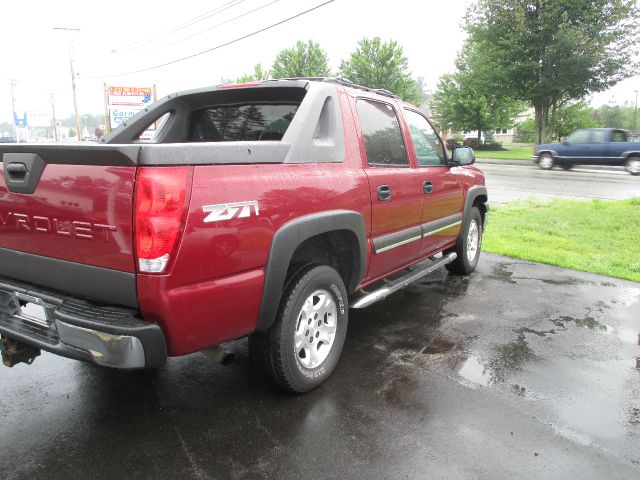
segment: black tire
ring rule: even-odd
[[[559,166],[564,170],[568,171],[572,169],[573,168],[573,164],[569,163],[560,163]]]
[[[251,335],[249,342],[250,353],[253,360],[275,385],[286,391],[300,393],[309,391],[317,387],[327,380],[335,368],[340,357],[346,336],[348,321],[348,306],[347,293],[342,279],[334,268],[323,266],[309,266],[300,270],[296,276],[289,281],[282,297],[278,313],[274,322],[265,335]],[[327,303],[333,302],[335,309],[335,332],[331,343],[317,342],[322,328],[333,323],[333,313],[326,313],[325,317],[307,317],[303,309],[308,299],[314,304],[318,292],[322,292]],[[301,349],[297,349],[295,344],[296,330],[310,332],[310,336],[306,335]],[[318,355],[328,345],[329,350],[325,351],[316,359],[312,359],[312,355]],[[327,356],[316,366],[312,360],[316,360],[325,355]],[[303,320],[311,322],[307,330]],[[315,322],[323,322],[322,327]],[[307,351],[311,354],[308,358]]]
[[[635,156],[630,156],[625,162],[625,167],[628,172],[632,175],[640,175],[640,157],[633,155]]]
[[[479,260],[482,241],[483,226],[482,219],[479,209],[474,206],[471,210],[469,217],[464,223],[459,237],[458,242],[454,248],[445,253],[456,252],[457,258],[446,266],[450,273],[466,275],[472,273],[476,268]],[[475,254],[470,259],[470,249],[468,248],[469,237],[469,233],[474,224],[478,234]]]
[[[552,169],[555,164],[553,157],[550,153],[544,153],[539,156],[538,163],[539,167],[544,170],[548,170]]]

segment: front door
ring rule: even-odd
[[[440,139],[426,118],[416,111],[405,109],[405,117],[414,148],[410,149],[410,156],[415,155],[423,198],[421,218],[423,236],[420,247],[420,256],[432,255],[442,250],[444,246],[456,240],[461,229],[463,206],[463,188],[461,180],[462,167],[452,167],[447,165],[446,151]]]
[[[364,168],[369,182],[372,206],[372,223],[371,228],[372,254],[366,280],[371,280],[385,275],[418,258],[421,235],[422,194],[417,172],[410,163],[396,111],[392,104],[366,98],[358,98],[355,105],[359,121],[361,145],[364,155]]]

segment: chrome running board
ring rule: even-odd
[[[417,271],[410,271],[399,278],[390,281],[383,278],[384,285],[376,290],[369,292],[363,290],[351,300],[350,307],[355,309],[364,308],[385,298],[389,295],[431,273],[456,259],[457,255],[454,251],[436,260],[429,261],[426,267],[421,268]]]

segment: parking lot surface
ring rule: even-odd
[[[3,479],[180,479],[275,478],[279,479],[476,478],[640,479],[640,323],[640,284],[484,254],[477,272],[466,278],[439,272],[367,309],[351,312],[348,337],[340,365],[329,382],[309,394],[297,396],[280,393],[259,377],[250,364],[245,340],[234,343],[239,358],[227,368],[199,354],[173,360],[156,372],[113,371],[44,354],[32,365],[0,369],[0,462]]]

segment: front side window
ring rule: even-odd
[[[385,103],[363,99],[359,99],[356,105],[364,139],[368,165],[372,167],[395,167],[400,166],[405,167],[409,165],[408,158],[399,123],[395,112],[392,106]]]
[[[445,150],[441,142],[436,133],[429,123],[422,115],[410,110],[405,110],[405,115],[413,142],[416,153],[417,162],[419,166],[426,166],[443,165],[446,161],[446,157]]]
[[[297,110],[298,105],[284,104],[244,104],[242,105],[228,105],[214,106],[199,110],[193,113],[189,137],[190,142],[216,142],[281,140]]]
[[[612,132],[611,138],[611,142],[625,142],[627,141],[625,132],[620,130],[617,130]]]

